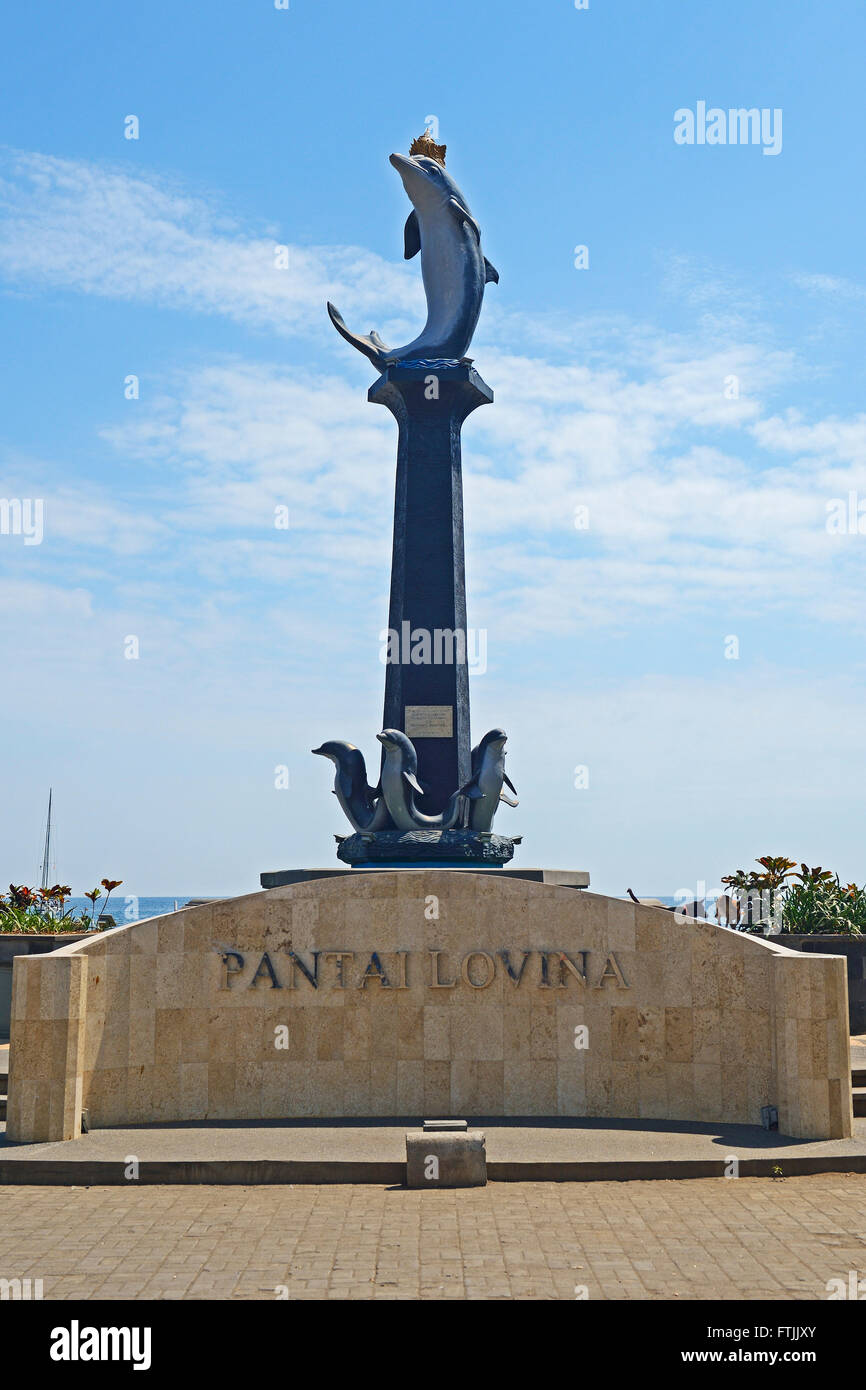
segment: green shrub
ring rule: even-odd
[[[55,885],[50,888],[35,888],[10,884],[8,894],[0,896],[0,934],[45,934],[78,933],[103,930],[96,917],[96,903],[102,896],[101,888],[97,888],[85,894],[92,904],[90,915],[86,910],[74,909],[66,910],[65,901],[72,891],[68,885]],[[105,907],[112,892],[122,881],[103,879],[101,883],[106,890]]]
[[[829,882],[806,882],[793,885],[784,894],[781,911],[783,932],[800,933],[824,933],[857,935],[866,930],[866,889],[855,885],[842,886],[837,878]]]
[[[730,889],[740,915],[738,930],[762,934],[769,925],[784,933],[825,933],[857,936],[866,930],[866,888],[851,883],[843,886],[838,876],[820,866],[811,868],[802,862],[798,871],[795,862],[783,857],[764,856],[756,861],[762,870],[739,870],[721,879]]]

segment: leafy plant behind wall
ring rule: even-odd
[[[796,862],[782,856],[763,856],[756,860],[762,870],[739,870],[721,879],[732,891],[732,897],[739,907],[738,930],[763,933],[774,928],[784,933],[859,935],[866,930],[866,888],[852,883],[842,886],[838,876],[821,866],[811,867],[802,862],[797,870]]]
[[[90,912],[82,909],[66,909],[66,899],[71,895],[71,887],[57,884],[49,888],[35,888],[10,884],[8,893],[0,896],[0,934],[61,934],[103,930],[103,925],[96,917],[96,903],[102,896],[101,888],[96,888],[85,894],[92,904]],[[123,881],[104,878],[100,882],[106,893],[104,912],[111,893]]]

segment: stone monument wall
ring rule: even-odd
[[[156,1121],[366,1116],[591,1116],[760,1124],[762,1106],[776,1106],[783,1134],[816,1139],[850,1136],[852,1126],[845,961],[790,951],[775,943],[597,894],[481,873],[402,870],[344,874],[194,908],[120,928],[44,956],[18,957],[14,969],[7,1137],[20,1142],[77,1137],[84,1109],[92,1127]]]

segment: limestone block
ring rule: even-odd
[[[407,1187],[412,1188],[449,1187],[470,1187],[487,1185],[485,1133],[476,1129],[461,1132],[437,1132],[411,1131],[406,1133],[407,1173]]]

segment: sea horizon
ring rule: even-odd
[[[186,906],[191,902],[222,901],[226,895],[199,894],[195,895],[178,894],[174,895],[112,895],[108,905],[108,915],[113,917],[117,926],[126,925],[153,917],[165,915]],[[65,900],[67,910],[86,911],[90,916],[92,904],[84,896],[71,896]],[[668,895],[648,893],[637,895],[645,899],[654,899],[667,905],[675,905],[683,899]],[[105,898],[96,903],[96,910],[93,915],[95,921],[105,909]]]

